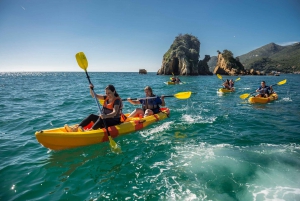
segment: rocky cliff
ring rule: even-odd
[[[139,74],[147,74],[147,73],[146,69],[139,69]]]
[[[230,75],[260,75],[264,74],[263,72],[253,69],[245,69],[241,62],[240,63],[239,58],[233,58],[233,56],[232,52],[228,50],[224,50],[223,53],[222,53],[218,51],[217,63],[215,68],[213,72],[213,74]]]
[[[198,66],[198,74],[201,75],[213,75],[213,73],[209,70],[208,61],[212,58],[208,55],[207,56],[206,54],[204,59],[199,61]]]
[[[189,34],[184,35],[180,34],[180,35],[176,37],[173,43],[170,47],[168,51],[164,54],[161,67],[156,74],[161,75],[194,75],[205,74],[209,73],[207,64],[205,65],[209,59],[209,55],[203,60],[199,62],[200,45],[200,41],[196,37]]]
[[[240,63],[238,59],[233,58],[233,56],[232,52],[228,50],[224,50],[223,53],[222,53],[218,51],[217,63],[215,68],[213,72],[213,74],[230,75],[236,75],[243,74],[247,74],[247,72],[245,72],[243,65]]]

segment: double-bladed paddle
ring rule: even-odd
[[[180,92],[173,95],[166,95],[163,97],[174,97],[178,99],[186,99],[190,98],[191,94],[195,94],[195,92],[188,91],[186,92]],[[156,97],[152,97],[138,98],[129,98],[132,100],[147,99],[152,99],[157,97],[155,96]],[[122,99],[122,101],[127,101],[127,99]]]
[[[223,77],[219,74],[217,74],[217,77],[221,80],[225,82],[222,78]],[[240,78],[237,78],[235,81],[235,82],[240,80]]]
[[[246,99],[247,98],[251,95],[256,93],[256,91],[252,93],[251,94],[247,93],[240,95],[241,100],[242,99]],[[273,85],[271,85],[272,87],[277,85],[281,85],[285,84],[287,80],[285,80],[287,79],[283,80]]]
[[[163,97],[174,97],[178,99],[186,99],[190,98],[191,94],[196,94],[196,92],[187,91],[185,92],[180,92],[173,95],[166,95]],[[149,99],[153,99],[157,97],[156,95],[155,97],[151,97],[137,98],[129,98],[132,100]],[[105,101],[101,100],[99,101],[102,106],[105,103],[103,102]],[[122,99],[122,101],[128,101],[128,99]]]
[[[87,78],[89,82],[89,84],[92,84],[90,80],[90,78],[87,72],[88,62],[86,57],[84,53],[82,52],[80,52],[76,54],[76,58],[77,62],[80,67],[81,68],[85,71]],[[107,126],[106,123],[105,119],[103,117],[103,122],[107,132],[110,146],[114,152],[120,153],[121,151],[117,144],[112,138],[109,131]],[[101,110],[100,105],[95,92],[93,88],[92,91],[99,110],[100,115],[101,114]]]

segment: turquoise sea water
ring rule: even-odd
[[[136,73],[110,73],[94,72],[89,74],[97,93],[103,93],[106,85],[113,84],[122,98],[130,97],[135,98],[144,97],[143,88],[149,84],[157,95],[172,95],[182,91],[198,92],[185,101],[174,98],[166,98],[166,103],[171,112],[171,117],[144,129],[115,139],[122,150],[122,154],[116,154],[111,151],[108,142],[62,151],[51,151],[38,144],[34,134],[36,130],[49,129],[79,122],[90,113],[97,113],[98,110],[93,98],[89,95],[88,83],[84,72],[70,73],[41,73],[0,73],[0,154],[1,158],[0,175],[0,200],[230,200],[300,200],[300,75],[264,76],[243,76],[236,84],[236,93],[222,95],[217,93],[217,89],[221,87],[222,81],[215,76],[180,77],[187,84],[179,85],[167,85],[163,83],[171,76],[157,76],[154,72],[143,76]],[[255,91],[263,79],[270,85],[287,78],[287,84],[273,88],[278,92],[279,100],[266,104],[250,104],[238,97],[242,94]],[[124,112],[130,112],[136,107],[126,102]]]

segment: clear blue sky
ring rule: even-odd
[[[86,54],[89,64],[88,71],[111,72],[137,72],[139,68],[144,68],[149,72],[156,72],[161,66],[163,56],[178,35],[187,33],[196,36],[200,42],[200,60],[207,54],[213,56],[217,55],[217,50],[223,51],[225,49],[232,51],[235,57],[243,54],[272,42],[282,45],[300,41],[300,0],[294,0],[194,0],[0,0],[0,72],[25,71],[83,71],[78,67],[75,57],[76,53],[82,51]]]

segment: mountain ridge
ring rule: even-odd
[[[243,64],[244,68],[248,70],[253,69],[257,71],[264,71],[265,73],[269,73],[273,71],[277,71],[285,73],[291,73],[295,71],[300,71],[300,42],[297,42],[291,45],[283,46],[276,44],[272,42],[261,47],[251,51],[245,54],[238,56],[237,57],[242,64]],[[213,71],[213,70],[216,65],[215,60],[216,62],[215,56],[211,56],[211,62],[208,62],[209,69]]]

